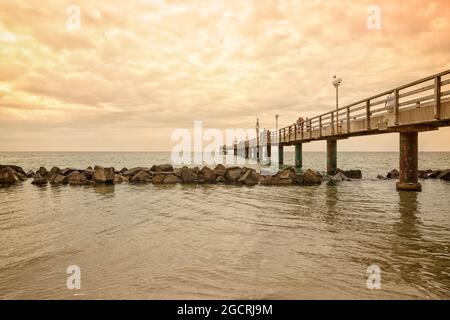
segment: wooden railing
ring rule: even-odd
[[[353,103],[314,117],[305,121],[300,124],[295,124],[279,129],[279,142],[286,142],[306,140],[326,136],[332,136],[352,133],[351,126],[352,122],[359,120],[364,120],[365,124],[364,132],[379,129],[371,127],[371,120],[375,117],[387,114],[393,117],[393,123],[389,126],[395,126],[399,125],[399,115],[402,110],[413,107],[420,107],[432,103],[434,106],[434,120],[441,120],[441,102],[444,97],[450,96],[450,69],[446,71],[427,77]]]

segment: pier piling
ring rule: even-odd
[[[396,185],[397,190],[402,191],[421,191],[422,187],[418,180],[418,131],[412,132],[400,132],[400,168],[399,181]]]
[[[301,169],[302,167],[302,144],[300,143],[295,145],[295,165],[296,169]]]
[[[332,175],[336,173],[337,167],[337,140],[335,139],[327,139],[327,173],[328,175]]]

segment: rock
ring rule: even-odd
[[[165,175],[161,174],[156,174],[152,179],[153,184],[162,184],[165,178]]]
[[[310,169],[307,169],[303,174],[303,183],[306,185],[317,185],[322,183],[322,177]]]
[[[239,178],[238,182],[246,185],[251,186],[258,184],[260,181],[260,175],[253,169],[249,169]]]
[[[171,184],[180,183],[183,181],[175,175],[173,174],[169,174],[164,178],[163,183],[166,184]]]
[[[279,176],[275,175],[271,176],[266,175],[262,175],[260,181],[261,185],[278,185],[280,184],[280,180]]]
[[[387,178],[381,175],[377,175],[377,177],[376,178],[380,180],[386,180]]]
[[[231,168],[227,168],[225,173],[225,177],[227,181],[232,183],[236,183],[240,177],[242,172],[242,169],[239,167],[229,167]]]
[[[281,170],[276,173],[271,181],[272,181],[273,184],[278,185],[290,185],[294,183],[298,184],[302,184],[303,182],[303,176],[301,175],[297,175],[295,168],[291,167],[289,167]]]
[[[446,181],[450,181],[450,170],[445,170],[440,173],[442,174],[439,174],[438,178]]]
[[[184,166],[181,170],[181,179],[183,183],[190,183],[195,182],[198,178],[198,177],[194,170]]]
[[[134,176],[141,171],[143,171],[148,172],[149,170],[148,168],[140,167],[136,167],[127,170],[123,172],[122,173],[123,176],[132,177]],[[125,167],[124,169],[126,169]]]
[[[173,172],[173,166],[170,164],[163,164],[161,165],[153,165],[150,170],[152,172]]]
[[[83,185],[87,183],[88,182],[86,176],[83,174],[77,171],[71,173],[70,177],[68,180],[69,184],[72,185]]]
[[[330,181],[338,182],[341,181],[348,181],[352,180],[348,178],[344,173],[340,172],[339,172],[334,175],[334,176],[330,178]]]
[[[89,181],[90,180],[91,180],[94,175],[95,171],[91,168],[89,167],[83,171],[83,173]]]
[[[140,170],[139,172],[132,177],[130,181],[133,183],[146,183],[150,181],[150,174],[143,170]]]
[[[119,184],[124,182],[128,182],[129,179],[126,177],[120,174],[115,174],[114,183],[115,184]]]
[[[48,183],[47,179],[44,177],[38,172],[37,172],[35,176],[33,182],[32,180],[32,184],[37,185],[44,185]]]
[[[62,170],[61,169],[61,174],[66,176],[67,175],[75,171],[77,171],[77,169],[71,168],[66,168]]]
[[[67,183],[68,182],[68,178],[67,181],[66,178],[67,177],[61,174],[59,174],[57,175],[52,176],[49,182],[51,183],[49,184],[58,184]],[[65,179],[66,181],[65,183]]]
[[[438,178],[438,176],[443,172],[440,170],[435,170],[428,174],[428,178],[434,179]]]
[[[0,169],[0,184],[9,185],[14,184],[20,180],[18,176],[16,171],[13,168],[9,167],[2,167],[4,168]]]
[[[33,170],[29,170],[26,174],[28,178],[34,178],[35,174]]]
[[[129,170],[125,167],[124,167],[118,172],[122,174],[125,172]]]
[[[216,175],[215,170],[212,169],[206,166],[205,166],[199,171],[198,178],[201,182],[208,183],[212,183],[216,182]]]
[[[428,174],[432,172],[424,170],[418,170],[418,178],[424,179],[428,179]]]
[[[226,182],[224,176],[220,175],[218,177],[217,175],[216,182],[217,183],[224,183]]]
[[[16,172],[17,175],[20,181],[24,181],[28,179],[27,175],[23,174],[19,172]]]
[[[347,178],[354,179],[362,179],[362,174],[361,170],[346,170],[342,172]]]
[[[60,174],[61,173],[61,169],[57,167],[52,167],[49,174],[51,176],[56,174]]]
[[[38,171],[36,172],[42,177],[44,177],[48,175],[48,172],[46,168],[44,167],[40,167]]]
[[[94,169],[94,174],[92,178],[93,181],[97,183],[108,183],[110,184],[114,183],[115,172],[113,167],[105,168],[104,168],[100,166],[95,166]]]
[[[396,169],[394,169],[388,173],[386,177],[389,179],[398,179],[399,177],[399,171]]]
[[[220,176],[224,176],[226,172],[226,167],[222,164],[218,164],[214,169],[216,175]]]
[[[19,173],[25,175],[26,175],[26,174],[22,167],[15,165],[0,165],[0,169],[6,168],[8,167],[12,169],[17,173]]]

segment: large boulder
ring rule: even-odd
[[[0,169],[0,184],[9,185],[14,184],[20,180],[15,170],[10,167],[2,167],[4,168]]]
[[[132,177],[134,176],[141,171],[143,171],[148,172],[149,170],[148,168],[140,167],[133,167],[135,168],[128,169],[122,172],[122,174],[123,176]],[[121,172],[123,170],[122,168]],[[124,169],[126,169],[125,167]]]
[[[111,184],[114,183],[115,171],[113,167],[105,168],[104,168],[100,166],[95,166],[94,169],[94,174],[92,178],[92,180],[96,183],[107,183]]]
[[[398,179],[399,177],[399,171],[396,169],[391,170],[389,173],[388,173],[386,177],[389,179]]]
[[[303,184],[308,185],[317,185],[322,183],[322,177],[310,169],[307,169],[303,174]]]
[[[78,171],[74,171],[76,172],[71,173],[69,180],[68,178],[69,185],[84,185],[88,183],[88,180],[84,174],[85,173],[81,173]]]
[[[162,184],[166,176],[167,175],[161,174],[156,174],[152,179],[153,184]]]
[[[8,167],[12,169],[17,173],[19,173],[23,175],[27,175],[26,174],[22,167],[15,165],[0,165],[0,169],[2,169]]]
[[[45,177],[49,175],[49,173],[45,167],[40,167],[37,172],[41,177]]]
[[[197,181],[198,177],[194,169],[189,168],[185,166],[181,169],[181,179],[183,183],[192,183],[196,181]]]
[[[90,180],[93,178],[95,171],[96,170],[94,170],[90,167],[89,167],[83,171],[83,173],[89,181]]]
[[[212,169],[206,166],[205,166],[199,171],[198,176],[198,178],[200,182],[209,183],[215,183],[217,178],[215,170]]]
[[[44,185],[48,183],[48,180],[44,177],[38,172],[37,172],[35,176],[33,182],[32,180],[32,184],[37,185]]]
[[[170,174],[166,175],[163,181],[164,184],[170,184],[181,183],[182,181],[182,180],[175,175],[173,174]],[[183,181],[184,182],[184,179]]]
[[[61,169],[55,166],[56,167],[52,167],[49,174],[51,176],[55,174],[59,174],[61,173]]]
[[[120,174],[115,174],[114,183],[115,184],[119,184],[124,182],[128,182],[129,181],[128,177],[126,177],[119,173]]]
[[[228,182],[234,183],[238,182],[239,179],[242,173],[242,169],[239,167],[229,167],[231,168],[227,168],[225,173],[225,177]]]
[[[216,175],[220,176],[224,176],[226,172],[226,167],[222,164],[218,164],[214,169]]]
[[[62,170],[61,169],[61,174],[65,176],[75,171],[77,171],[77,169],[73,168],[66,168]]]
[[[133,183],[146,183],[150,181],[151,179],[150,174],[143,170],[141,170],[133,176],[130,181]]]
[[[301,175],[297,175],[296,170],[292,167],[288,167],[278,171],[274,176],[274,179],[272,179],[273,183],[279,185],[289,185],[294,183],[297,184],[302,184],[303,182],[303,176]]]
[[[436,170],[432,171],[432,172],[428,174],[428,178],[434,179],[438,178],[438,176],[443,172],[440,170]]]
[[[248,169],[238,180],[239,183],[242,183],[246,185],[251,186],[255,185],[259,183],[261,178],[260,174],[258,173],[253,169]]]
[[[69,179],[65,176],[61,174],[57,174],[59,175],[53,175],[50,179],[50,184],[57,184],[68,183],[68,181]]]
[[[438,178],[446,181],[450,181],[450,168],[449,170],[445,170],[440,173],[442,174],[439,174]]]
[[[152,172],[173,172],[173,166],[170,164],[162,164],[160,165],[153,165],[150,170]]]
[[[334,176],[330,178],[330,181],[336,182],[345,181],[350,181],[351,179],[346,176],[343,172],[339,172],[334,175]]]
[[[361,170],[346,170],[342,172],[347,178],[354,179],[362,179],[362,174]]]
[[[35,174],[33,170],[29,170],[26,174],[28,178],[34,178]]]

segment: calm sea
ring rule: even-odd
[[[398,153],[338,153],[338,164],[343,169],[362,169],[364,180],[343,182],[335,186],[291,187],[204,185],[199,186],[185,185],[162,186],[125,184],[113,186],[86,187],[54,186],[37,187],[26,182],[0,190],[0,299],[102,299],[179,299],[282,299],[315,299],[450,298],[450,183],[439,180],[423,180],[423,193],[395,192],[395,181],[381,181],[373,178],[398,166]],[[83,168],[97,164],[117,167],[149,166],[170,161],[170,153],[137,152],[133,153],[4,153],[0,154],[0,164],[19,164],[26,170],[37,169],[40,165]],[[420,169],[450,169],[450,153],[420,153]],[[80,266],[81,274],[81,290],[68,290],[66,284],[67,268],[72,265]],[[304,167],[324,171],[326,159],[325,154],[304,152]],[[381,290],[367,289],[367,267],[377,264],[381,271]],[[284,162],[293,164],[293,153],[286,153]]]

